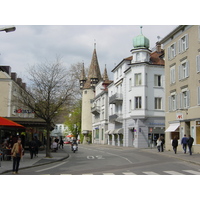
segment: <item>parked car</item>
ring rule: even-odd
[[[71,144],[71,141],[64,141],[64,144]]]

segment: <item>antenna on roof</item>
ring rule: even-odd
[[[96,40],[94,38],[94,49],[96,49]]]
[[[141,30],[141,36],[142,34],[142,30],[143,26],[140,26]]]
[[[160,36],[157,36],[158,41],[159,43],[160,37]]]

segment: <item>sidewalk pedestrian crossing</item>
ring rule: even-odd
[[[104,173],[96,173],[80,174],[57,174],[60,175],[200,175],[200,169],[199,171],[191,170],[181,170],[180,172],[176,171],[172,171],[168,170],[170,171],[163,171],[159,173],[151,171],[144,171],[140,173],[128,172],[114,173],[110,172]],[[51,175],[49,174],[40,174],[43,175]]]

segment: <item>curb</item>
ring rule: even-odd
[[[61,161],[66,159],[69,158],[69,153],[67,156],[60,159],[59,159],[52,161],[47,162],[39,164],[28,166],[19,168],[20,170],[25,169],[36,167],[49,164]],[[10,172],[12,172],[12,170],[7,170],[5,171],[0,173],[0,174],[4,174]]]

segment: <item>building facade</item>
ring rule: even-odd
[[[83,67],[80,79],[80,88],[82,91],[82,108],[81,127],[81,131],[84,136],[84,138],[83,143],[87,143],[85,142],[89,140],[89,135],[92,135],[92,114],[91,110],[92,106],[91,100],[95,97],[95,88],[99,81],[102,81],[102,79],[99,66],[96,50],[96,46],[95,46],[92,57],[91,63],[89,69],[88,75],[87,78],[85,74],[84,65]]]
[[[102,77],[102,81],[101,81],[96,85],[95,90],[95,97],[91,100],[92,106],[91,110],[92,114],[92,139],[93,139],[92,143],[99,144],[108,144],[108,135],[107,133],[109,120],[108,117],[108,92],[108,85],[113,82],[109,80],[107,73],[107,69],[105,67],[104,73]]]
[[[164,114],[165,106],[164,84],[165,80],[164,69],[163,51],[159,42],[157,44],[156,52],[152,52],[149,48],[149,41],[142,33],[133,39],[133,48],[131,51],[131,56],[124,59],[112,70],[114,77],[113,83],[108,87],[109,95],[109,102],[110,106],[109,111],[109,121],[112,125],[109,126],[108,138],[110,144],[120,146],[133,146],[137,148],[144,148],[149,147],[155,144],[154,141],[160,136],[165,134],[165,112]]]
[[[165,50],[165,74],[166,80],[165,84],[166,102],[166,116],[165,120],[166,130],[166,149],[171,149],[171,142],[174,137],[178,137],[179,141],[179,149],[181,150],[180,141],[185,133],[188,137],[189,133],[194,139],[194,144],[193,148],[194,152],[200,152],[200,115],[199,117],[200,109],[200,26],[196,25],[181,25],[175,29],[164,38],[161,41]]]

